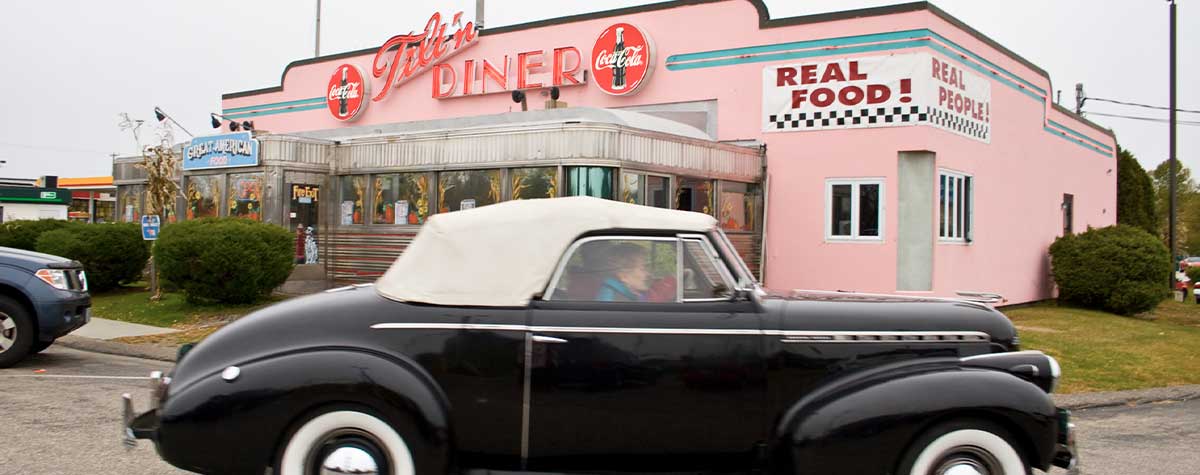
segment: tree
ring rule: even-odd
[[[1140,228],[1157,235],[1159,231],[1158,216],[1155,204],[1155,191],[1150,176],[1137,161],[1134,155],[1128,150],[1118,146],[1118,166],[1117,223]]]
[[[1175,253],[1183,252],[1193,254],[1200,254],[1200,208],[1200,191],[1190,175],[1190,170],[1180,163],[1176,171],[1176,235],[1178,248]],[[1156,199],[1156,212],[1159,217],[1158,234],[1164,243],[1168,243],[1169,209],[1169,173],[1170,161],[1166,160],[1159,164],[1151,173]]]

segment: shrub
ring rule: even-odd
[[[294,246],[292,234],[280,227],[239,218],[208,218],[165,225],[154,250],[161,277],[184,291],[189,301],[216,301],[230,303],[249,303],[267,295],[274,289],[283,284],[292,271]]]
[[[1053,275],[1059,290],[1059,299],[1086,307],[1097,308],[1124,315],[1130,315],[1152,309],[1166,296],[1168,279],[1172,270],[1171,258],[1165,246],[1151,234],[1133,226],[1117,225],[1059,238],[1050,248]]]
[[[1187,267],[1185,273],[1189,280],[1194,284],[1200,284],[1200,267]]]
[[[87,274],[89,291],[102,292],[140,279],[149,257],[149,247],[147,242],[142,240],[140,226],[132,223],[115,223],[111,224],[82,224],[42,233],[37,242],[36,251],[61,256],[81,262]]]
[[[41,234],[50,231],[76,226],[82,226],[82,223],[51,219],[44,220],[18,220],[10,221],[0,224],[0,246],[36,251],[37,241]]]

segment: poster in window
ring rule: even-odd
[[[362,175],[341,176],[341,209],[341,218],[339,222],[346,225],[353,224],[364,224],[364,218],[363,214],[366,183],[366,177]]]
[[[211,176],[196,176],[188,177],[185,193],[187,201],[186,219],[193,219],[218,216],[219,189],[220,175]]]
[[[229,216],[243,217],[257,221],[262,217],[263,176],[259,173],[245,174],[230,175],[229,183],[230,189],[228,194],[229,198]]]
[[[485,206],[499,202],[501,195],[501,170],[471,170],[440,172],[438,179],[438,204],[439,212],[448,212],[460,210],[465,203],[469,203],[473,206]]]

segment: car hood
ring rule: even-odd
[[[12,248],[0,247],[0,264],[5,264],[29,270],[32,272],[44,268],[77,268],[82,267],[80,263],[76,261],[53,255]]]
[[[863,294],[844,292],[827,292],[796,291],[787,293],[769,292],[763,304],[781,315],[780,327],[784,330],[808,331],[915,332],[980,332],[988,334],[991,341],[1012,350],[1016,345],[1016,331],[1011,321],[1000,312],[982,303],[960,300],[914,296]]]

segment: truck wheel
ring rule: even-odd
[[[1030,475],[1031,471],[1019,453],[1010,442],[1011,438],[1008,433],[994,424],[977,420],[961,420],[938,425],[926,432],[915,441],[902,460],[897,474],[910,475]]]
[[[0,296],[0,368],[6,368],[18,362],[28,354],[37,337],[33,332],[33,323],[24,307],[17,302],[9,298]]]
[[[276,464],[275,473],[279,475],[311,475],[327,473],[364,473],[411,475],[416,473],[413,456],[404,437],[387,423],[374,415],[355,409],[336,409],[313,417],[301,425],[288,439]]]

